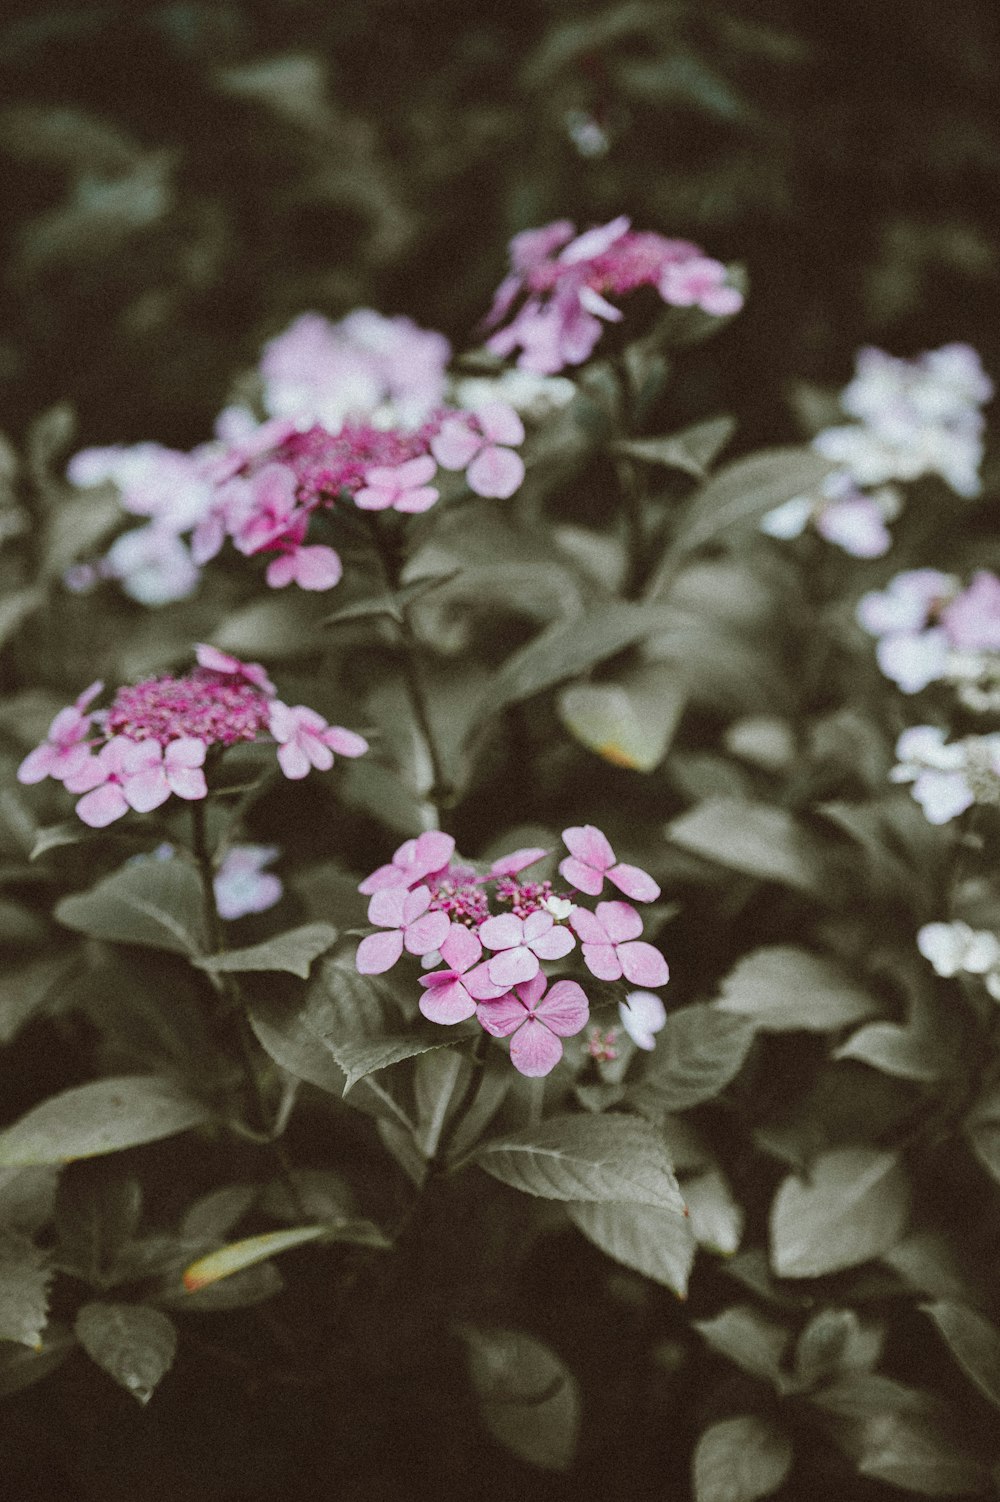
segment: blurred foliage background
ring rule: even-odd
[[[0,32],[0,170],[3,174],[0,394],[6,428],[17,432],[38,409],[62,397],[76,404],[85,441],[149,438],[184,446],[204,436],[235,369],[294,314],[311,306],[336,318],[360,303],[409,314],[467,346],[503,268],[505,241],[514,230],[562,215],[592,223],[627,211],[639,226],[700,240],[712,255],[746,262],[753,290],[747,312],[687,375],[742,419],[744,442],[769,441],[789,426],[785,394],[791,378],[844,383],[855,347],[871,341],[905,354],[950,339],[968,339],[997,368],[995,224],[999,217],[1000,120],[994,112],[1000,14],[988,0],[883,0],[877,5],[789,0],[510,0],[503,6],[422,0],[214,0],[210,3],[52,5],[6,0]]]

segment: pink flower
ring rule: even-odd
[[[419,983],[426,993],[419,1001],[420,1012],[432,1022],[450,1025],[467,1019],[475,1014],[477,1002],[502,996],[507,988],[491,983],[487,965],[479,963],[483,952],[480,940],[465,925],[454,923],[440,947],[441,956],[448,968],[435,971],[420,978]]]
[[[292,543],[275,559],[268,565],[265,576],[267,584],[273,588],[281,588],[293,582],[303,589],[311,591],[323,591],[335,586],[342,576],[342,565],[338,552],[325,545],[298,546]]]
[[[581,907],[575,909],[569,921],[582,942],[583,958],[590,971],[601,980],[615,981],[624,977],[636,986],[653,987],[665,985],[670,977],[664,956],[648,942],[637,942],[642,931],[642,919],[630,904],[618,901],[599,902],[595,914]]]
[[[619,1003],[619,1013],[622,1024],[636,1046],[647,1051],[652,1051],[656,1045],[655,1035],[666,1025],[666,1012],[662,999],[654,993],[646,990],[636,990],[628,993],[625,1001]]]
[[[268,725],[270,732],[279,743],[278,762],[284,775],[293,780],[304,778],[312,767],[326,771],[332,766],[335,752],[348,757],[358,757],[368,750],[368,743],[362,736],[338,726],[330,726],[318,712],[302,705],[290,707],[275,699],[270,706]]]
[[[186,800],[197,800],[207,796],[207,787],[202,769],[207,749],[204,741],[190,736],[169,742],[165,748],[153,740],[135,743],[146,753],[142,759],[137,756],[133,758],[135,768],[126,778],[125,795],[130,806],[138,812],[148,812],[164,803],[171,793]]]
[[[102,828],[120,818],[131,808],[148,812],[144,796],[144,782],[135,782],[155,767],[163,750],[155,740],[133,741],[123,736],[116,736],[104,744],[97,754],[64,781],[68,791],[85,794],[76,804],[76,813],[89,827]]]
[[[479,928],[479,937],[486,948],[499,952],[488,963],[489,978],[497,985],[510,986],[532,979],[540,970],[539,960],[557,960],[568,954],[575,944],[572,934],[565,928],[557,926],[551,914],[545,911],[535,911],[523,920],[510,912],[486,919]]]
[[[522,443],[525,435],[523,424],[517,412],[505,402],[487,403],[475,413],[446,418],[431,443],[432,454],[442,467],[451,470],[466,469],[466,480],[470,488],[479,496],[504,499],[511,496],[522,483],[525,471],[523,461],[509,446]]]
[[[233,845],[227,852],[215,875],[213,883],[217,910],[223,919],[234,920],[247,915],[262,912],[274,906],[284,893],[281,879],[272,873],[263,872],[262,867],[274,860],[279,853],[277,847],[252,845]]]
[[[667,265],[658,286],[661,295],[668,304],[681,307],[697,306],[713,316],[727,316],[739,312],[744,302],[743,295],[735,288],[727,284],[727,270],[723,264],[711,258],[699,256]]]
[[[558,981],[546,992],[546,977],[540,973],[500,998],[481,1002],[476,1012],[483,1028],[494,1037],[511,1037],[510,1056],[515,1068],[524,1076],[539,1077],[549,1074],[562,1057],[563,1049],[561,1038],[578,1034],[589,1020],[589,1008],[586,996],[581,987],[574,981]]]
[[[357,889],[363,894],[370,895],[383,888],[396,886],[411,887],[444,871],[448,866],[455,849],[455,841],[451,836],[438,831],[427,831],[415,838],[405,841],[394,853],[391,863],[381,866],[362,882]]]
[[[376,466],[366,472],[364,485],[354,496],[355,504],[362,510],[381,510],[391,508],[404,513],[418,513],[428,510],[437,500],[440,494],[436,488],[427,484],[436,472],[434,460],[427,454],[395,466]]]
[[[545,849],[536,847],[524,847],[497,859],[490,865],[490,877],[518,875],[522,870],[535,864],[550,853]]]
[[[851,497],[834,501],[820,507],[815,518],[816,531],[827,541],[841,548],[850,555],[859,558],[873,558],[882,556],[889,550],[892,540],[881,509],[875,500],[859,492]]]
[[[379,974],[391,968],[401,956],[403,949],[412,954],[423,955],[439,949],[448,937],[452,926],[447,914],[441,911],[428,911],[432,898],[429,888],[422,885],[410,891],[400,885],[377,891],[372,897],[368,909],[369,921],[388,932],[369,935],[361,941],[356,956],[356,967],[360,974]]]
[[[90,751],[86,743],[93,717],[84,712],[103,687],[103,682],[97,681],[89,686],[76,700],[73,705],[60,711],[51,722],[46,740],[27,755],[21,763],[17,771],[18,780],[24,784],[36,783],[49,776],[61,781],[83,767],[90,760]]]
[[[197,644],[195,648],[196,659],[199,666],[216,672],[239,677],[258,688],[269,697],[276,696],[277,689],[260,663],[245,663],[234,656],[208,644]]]
[[[301,543],[308,523],[308,514],[297,507],[296,479],[292,470],[283,464],[271,462],[260,469],[250,483],[252,491],[252,504],[234,530],[235,547],[245,555],[252,555],[283,542]]]
[[[580,827],[571,827],[563,831],[563,839],[571,854],[559,864],[560,873],[572,886],[594,897],[602,891],[605,876],[626,895],[638,901],[654,901],[660,894],[660,888],[653,878],[639,868],[623,863],[617,863],[613,849],[602,832],[594,826],[587,825]]]
[[[960,651],[981,652],[1000,652],[1000,578],[984,569],[975,573],[969,586],[941,611],[941,619],[951,644]]]

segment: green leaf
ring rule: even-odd
[[[207,1104],[186,1093],[178,1084],[160,1077],[135,1075],[108,1078],[67,1090],[39,1104],[0,1134],[0,1167],[57,1164],[113,1152],[170,1136],[211,1121],[213,1113]]]
[[[929,1030],[887,1022],[878,1022],[862,1027],[834,1052],[834,1059],[852,1059],[869,1065],[891,1076],[926,1083],[937,1081],[947,1073],[948,1059],[942,1052],[942,1042]]]
[[[339,935],[337,929],[327,922],[315,922],[306,924],[251,947],[219,953],[196,960],[197,967],[214,972],[237,972],[282,971],[306,979],[313,961],[333,945]]]
[[[259,1186],[252,1184],[224,1185],[201,1196],[189,1206],[181,1221],[180,1230],[182,1239],[193,1241],[222,1241],[257,1201],[260,1195]]]
[[[994,1325],[982,1315],[964,1305],[947,1300],[920,1306],[932,1319],[965,1374],[994,1406],[1000,1408],[1000,1333]]]
[[[272,997],[252,997],[248,1007],[248,1017],[257,1040],[272,1059],[291,1075],[339,1097],[344,1093],[346,1077],[329,1048],[306,1021],[304,1007],[298,1003],[289,1003]]]
[[[56,905],[55,915],[60,922],[93,938],[170,950],[194,957],[204,952],[206,944],[201,883],[193,866],[181,858],[127,864],[87,892],[66,897]]]
[[[665,1286],[681,1298],[686,1297],[688,1280],[696,1249],[691,1221],[676,1211],[643,1204],[613,1204],[589,1202],[569,1202],[566,1208],[571,1219],[580,1231],[602,1251],[618,1262]]]
[[[559,1357],[540,1341],[520,1331],[499,1329],[485,1330],[464,1325],[459,1332],[467,1346],[470,1375],[483,1422],[495,1440],[525,1462],[546,1470],[566,1471],[576,1454],[581,1414],[580,1396],[575,1378]]]
[[[704,480],[708,468],[733,435],[736,425],[735,420],[728,416],[720,416],[697,423],[674,434],[658,438],[620,440],[611,445],[613,452],[653,465],[666,467],[684,472],[699,480]]]
[[[799,827],[791,814],[779,807],[732,798],[711,798],[671,822],[665,830],[666,837],[685,851],[763,880],[778,882],[816,896],[829,895],[818,845]]]
[[[217,1282],[206,1285],[195,1292],[185,1290],[175,1272],[169,1286],[158,1294],[158,1301],[166,1305],[173,1311],[183,1314],[215,1313],[252,1307],[270,1299],[282,1291],[285,1285],[281,1273],[272,1261],[263,1261],[247,1267]]]
[[[802,1332],[797,1343],[795,1357],[796,1378],[801,1387],[810,1388],[853,1370],[867,1370],[874,1366],[881,1353],[884,1333],[876,1326],[863,1326],[853,1309],[823,1309],[811,1319]]]
[[[0,1044],[8,1044],[42,1007],[61,976],[67,971],[67,960],[62,954],[29,961],[25,964],[4,969],[0,976]]]
[[[714,1422],[701,1434],[695,1448],[692,1466],[695,1502],[754,1502],[773,1493],[782,1485],[793,1463],[794,1454],[791,1442],[786,1434],[772,1423],[757,1415],[745,1415]]]
[[[667,661],[647,663],[611,682],[568,685],[559,695],[557,707],[562,722],[581,743],[612,764],[643,772],[652,772],[666,756],[687,697],[685,681],[677,666]]]
[[[788,446],[759,451],[726,466],[715,475],[692,497],[680,519],[671,551],[673,556],[689,554],[715,539],[734,540],[753,529],[767,512],[797,496],[816,491],[832,467],[829,462],[804,446]]]
[[[149,1401],[157,1385],[173,1363],[176,1347],[176,1331],[170,1319],[160,1311],[144,1305],[91,1302],[80,1308],[75,1324],[77,1337],[91,1359],[143,1405]]]
[[[655,1055],[645,1076],[632,1090],[631,1097],[637,1108],[668,1112],[681,1111],[716,1097],[739,1073],[755,1038],[754,1026],[741,1017],[728,1015],[712,1006],[699,1004],[669,1014],[664,1028],[658,1037]]]
[[[684,1216],[684,1203],[661,1135],[648,1122],[636,1116],[610,1113],[598,1116],[584,1115],[556,1116],[527,1131],[488,1142],[478,1151],[475,1161],[490,1174],[520,1191],[546,1199],[654,1206]]]
[[[751,1305],[733,1305],[709,1320],[694,1321],[694,1326],[714,1351],[732,1362],[750,1375],[778,1387],[783,1383],[781,1364],[788,1341],[788,1331],[781,1325],[765,1316]]]
[[[59,1175],[58,1169],[52,1166],[35,1168],[0,1168],[0,1226],[33,1234],[41,1229],[52,1218]]]
[[[667,629],[676,619],[676,613],[663,605],[638,605],[618,602],[602,605],[596,609],[555,623],[506,660],[488,684],[470,717],[470,723],[476,725],[507,707],[579,675],[656,632]]]
[[[0,1341],[11,1341],[36,1349],[40,1348],[42,1335],[47,1322],[48,1288],[52,1276],[47,1257],[27,1238],[11,1231],[0,1230]]]
[[[975,1102],[964,1123],[964,1131],[974,1154],[994,1179],[1000,1182],[1000,1082],[992,1086]]]
[[[0,1397],[10,1396],[44,1378],[57,1368],[76,1347],[75,1337],[64,1327],[49,1324],[43,1341],[31,1348],[12,1342],[0,1346]]]
[[[327,1225],[318,1224],[296,1227],[260,1234],[229,1244],[198,1259],[184,1270],[182,1280],[186,1290],[192,1293],[263,1261],[282,1251],[321,1239],[331,1239],[331,1230]]]
[[[720,1170],[712,1169],[686,1179],[682,1187],[689,1213],[694,1237],[698,1244],[709,1250],[728,1256],[738,1251],[743,1232],[744,1217],[742,1209],[734,1197],[728,1182]]]
[[[849,1444],[860,1474],[921,1495],[951,1497],[990,1490],[986,1469],[971,1455],[963,1454],[949,1432],[935,1420],[933,1412],[901,1410],[870,1414],[860,1420]]]
[[[909,1184],[898,1154],[870,1148],[849,1147],[825,1152],[813,1162],[808,1179],[792,1175],[781,1184],[772,1206],[770,1223],[772,1264],[778,1277],[818,1277],[850,1267],[886,1252],[904,1233],[909,1211]]]
[[[55,1213],[60,1268],[97,1287],[112,1286],[118,1254],[134,1237],[139,1225],[142,1203],[141,1185],[134,1176],[122,1173],[117,1165],[104,1162],[84,1162],[70,1165],[61,1175],[56,1198]]]
[[[758,950],[741,959],[723,982],[717,1008],[726,1013],[743,1016],[763,1031],[831,1031],[870,1016],[878,1010],[875,1000],[834,965],[794,946],[775,946]]]

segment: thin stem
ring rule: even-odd
[[[488,1036],[484,1031],[477,1039],[470,1058],[471,1071],[462,1094],[442,1133],[436,1150],[428,1163],[428,1177],[438,1173],[447,1161],[452,1146],[478,1094],[487,1058]]]

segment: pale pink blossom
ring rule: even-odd
[[[304,546],[290,545],[268,564],[265,575],[267,584],[273,588],[282,588],[293,582],[303,589],[309,591],[323,591],[333,587],[339,582],[343,571],[341,559],[335,550],[325,545],[314,545]]]
[[[258,688],[268,697],[275,697],[277,691],[262,664],[245,662],[232,655],[208,644],[200,643],[195,646],[196,660],[201,667],[217,672],[241,678]]]
[[[127,779],[126,796],[130,806],[138,812],[148,812],[164,803],[171,793],[185,800],[197,800],[208,796],[203,770],[207,749],[204,741],[193,737],[184,737],[170,742],[164,747],[157,742],[149,740],[137,743],[145,749],[145,760],[136,769]]]
[[[577,906],[569,920],[581,941],[584,961],[592,973],[601,980],[616,981],[623,977],[635,985],[648,988],[665,985],[669,978],[669,970],[661,953],[650,944],[639,940],[643,926],[641,917],[630,904],[619,901],[599,902],[595,913]]]
[[[49,776],[60,782],[80,769],[89,761],[91,753],[87,743],[94,717],[84,711],[103,689],[103,682],[95,681],[76,700],[73,705],[60,711],[51,722],[46,740],[27,755],[18,767],[17,778],[22,784],[34,784]]]
[[[592,825],[564,829],[562,837],[571,854],[559,864],[560,875],[574,887],[592,896],[600,895],[606,877],[627,896],[638,901],[653,901],[660,896],[660,888],[653,878],[640,868],[617,862],[615,854],[604,833]]]
[[[395,466],[377,466],[367,471],[364,486],[355,493],[354,502],[361,510],[376,510],[393,509],[405,513],[419,513],[428,510],[438,499],[439,491],[428,483],[437,471],[434,459],[427,454]]]
[[[263,912],[274,906],[283,896],[283,886],[279,876],[261,869],[279,855],[278,847],[255,845],[234,845],[229,848],[214,877],[213,885],[217,910],[223,919],[231,921],[247,915]]]
[[[446,937],[439,947],[441,957],[447,968],[435,971],[420,978],[419,985],[426,990],[419,1003],[420,1012],[432,1022],[450,1025],[474,1016],[478,1001],[498,997],[505,993],[506,987],[494,984],[489,978],[487,965],[480,963],[483,951],[480,939],[462,924],[453,923]]]
[[[420,956],[439,950],[449,935],[452,926],[447,914],[439,910],[428,911],[433,896],[427,886],[419,886],[411,891],[401,885],[381,889],[373,894],[368,909],[368,921],[387,931],[369,935],[362,940],[356,954],[356,967],[360,974],[380,974],[391,968],[399,959],[405,948],[408,953]]]
[[[122,817],[132,808],[138,811],[149,811],[146,800],[144,776],[154,769],[163,749],[154,740],[134,741],[122,736],[117,736],[106,742],[89,761],[63,781],[69,792],[85,794],[76,804],[76,812],[83,822],[93,828],[102,828]]]
[[[975,573],[969,586],[942,609],[941,619],[951,644],[959,650],[978,652],[1000,652],[1000,578],[985,569]]]
[[[316,711],[302,705],[291,707],[275,699],[270,705],[268,727],[278,744],[278,761],[284,775],[293,780],[304,778],[312,767],[326,771],[333,765],[334,751],[346,757],[358,757],[368,750],[368,743],[361,735],[337,726],[332,726]]]
[[[359,885],[358,891],[368,896],[383,888],[398,886],[409,888],[439,874],[447,868],[455,849],[455,841],[451,836],[439,831],[426,831],[417,837],[406,841],[398,847],[390,863],[379,867]]]
[[[524,441],[525,431],[520,416],[508,403],[495,401],[484,405],[476,412],[444,418],[438,433],[431,441],[431,450],[439,465],[448,470],[466,469],[466,481],[475,494],[485,497],[507,499],[520,487],[525,473],[523,461],[512,449]]]
[[[636,990],[628,993],[624,1001],[619,1003],[619,1016],[626,1031],[637,1047],[651,1052],[656,1046],[656,1035],[666,1024],[666,1011],[662,999],[652,991]]]
[[[282,543],[299,544],[303,538],[308,522],[308,514],[297,506],[295,474],[286,466],[278,463],[267,463],[252,479],[252,507],[234,534],[235,545],[242,554],[251,555]]]
[[[486,948],[497,952],[488,963],[489,978],[498,985],[510,986],[527,981],[539,973],[539,960],[556,960],[568,954],[575,944],[573,936],[566,928],[557,925],[552,915],[544,910],[539,910],[522,919],[509,912],[486,919],[479,928],[479,937]]]
[[[523,870],[535,864],[550,853],[545,849],[537,847],[524,847],[499,858],[491,864],[489,873],[491,877],[505,876],[513,876],[518,874]]]
[[[730,316],[740,311],[744,303],[743,293],[728,283],[727,269],[722,263],[707,257],[696,257],[689,260],[668,264],[657,287],[666,303],[680,307],[696,306],[714,316]]]
[[[882,557],[891,547],[892,537],[886,525],[882,509],[874,498],[859,492],[852,496],[821,506],[815,518],[815,527],[820,536],[854,557],[863,558]]]
[[[510,1056],[515,1068],[526,1077],[541,1077],[549,1074],[563,1056],[562,1038],[575,1035],[585,1027],[589,1018],[589,1007],[585,993],[575,981],[559,980],[548,990],[545,976],[539,973],[498,999],[481,1002],[476,1011],[482,1027],[494,1037],[510,1037]]]

